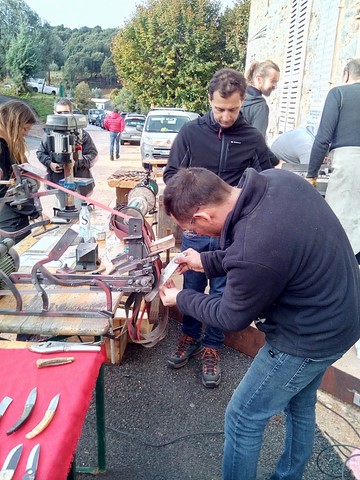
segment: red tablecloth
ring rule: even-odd
[[[104,351],[98,352],[77,352],[57,353],[44,355],[31,352],[27,349],[0,349],[0,402],[6,395],[14,399],[3,416],[0,420],[0,470],[8,453],[15,446],[23,442],[23,451],[16,471],[13,480],[20,480],[24,474],[28,456],[33,446],[40,442],[40,457],[36,480],[62,480],[66,479],[77,445],[101,365],[106,359]],[[52,421],[46,429],[33,439],[26,439],[25,435],[33,429],[41,420],[52,398],[60,392],[60,398],[57,410]],[[25,402],[30,392],[36,386],[38,390],[36,403],[30,417],[17,431],[10,435],[6,435],[6,431],[18,420],[23,410]],[[74,356],[76,361],[68,364],[37,369],[36,360],[42,358],[62,357]]]

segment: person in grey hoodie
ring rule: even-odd
[[[266,140],[266,135],[269,119],[269,108],[264,97],[268,97],[276,89],[280,76],[280,70],[277,64],[270,60],[266,60],[262,62],[255,61],[251,64],[246,73],[245,77],[248,83],[245,100],[242,105],[241,112],[246,121],[251,125],[258,129]],[[271,155],[270,160],[274,166],[278,164],[277,156]]]

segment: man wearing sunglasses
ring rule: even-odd
[[[78,147],[81,147],[81,155],[76,161],[74,167],[74,177],[94,179],[90,169],[93,167],[97,159],[98,153],[97,149],[89,133],[81,129],[76,141]],[[47,143],[47,135],[45,132],[40,145],[36,153],[38,160],[47,168],[47,179],[57,184],[64,178],[63,165],[52,161],[51,155]],[[73,110],[73,103],[67,98],[58,98],[54,104],[54,114],[72,114]],[[79,187],[79,193],[85,196],[91,195],[95,186],[94,180],[90,184]],[[66,202],[66,194],[60,191],[56,196],[58,201],[58,206],[61,210],[65,208]],[[75,205],[80,208],[80,200],[75,199]]]

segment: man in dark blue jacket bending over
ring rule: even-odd
[[[255,320],[257,327],[265,333],[266,343],[259,351],[250,368],[235,391],[226,409],[223,480],[255,480],[263,432],[270,417],[284,410],[287,416],[285,447],[270,480],[301,480],[307,461],[311,455],[314,437],[316,393],[326,369],[343,355],[360,338],[360,278],[359,269],[347,236],[336,216],[318,192],[302,178],[290,172],[274,169],[259,173],[251,168],[246,170],[237,188],[229,185],[212,172],[201,168],[182,169],[168,182],[164,192],[164,204],[166,211],[184,230],[190,227],[201,235],[220,236],[220,250],[199,253],[192,249],[185,250],[186,256],[178,260],[180,273],[190,270],[205,272],[207,277],[227,275],[226,287],[222,296],[203,294],[190,289],[178,290],[171,279],[161,290],[160,295],[165,306],[177,305],[184,315],[190,315],[215,327],[225,330],[241,331]]]

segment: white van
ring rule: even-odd
[[[150,110],[146,118],[141,138],[140,145],[142,161],[145,168],[149,168],[152,161],[162,160],[161,164],[166,162],[169,156],[171,147],[174,140],[181,127],[187,122],[200,116],[199,114],[179,108],[155,108]]]

